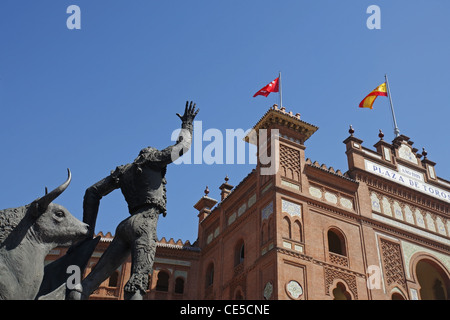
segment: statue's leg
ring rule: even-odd
[[[121,265],[125,262],[130,252],[130,244],[127,240],[125,233],[129,227],[129,218],[120,223],[116,230],[116,234],[113,240],[101,257],[96,265],[88,275],[81,283],[81,290],[75,290],[70,293],[69,297],[76,300],[83,299],[88,299],[90,294],[98,288],[100,284],[104,281]]]
[[[154,208],[137,213],[133,216],[133,227],[135,234],[135,239],[132,244],[131,253],[132,259],[131,276],[124,289],[125,293],[125,299],[141,300],[148,289],[149,279],[149,275],[152,271],[156,249],[157,239],[156,231],[159,212]]]
[[[126,242],[119,238],[114,238],[113,240],[96,265],[89,275],[82,281],[83,293],[89,296],[92,292],[98,288],[100,284],[104,281],[118,268],[124,263],[128,256],[130,251],[129,246]]]

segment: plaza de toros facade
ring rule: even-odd
[[[450,182],[439,177],[434,162],[427,158],[426,152],[419,153],[409,138],[401,134],[391,142],[384,141],[381,131],[373,148],[366,148],[351,127],[344,142],[348,163],[348,171],[344,172],[308,159],[305,154],[307,140],[319,128],[300,119],[300,116],[273,105],[254,126],[256,133],[265,128],[269,138],[266,144],[257,147],[258,153],[275,151],[278,168],[275,174],[263,175],[261,162],[236,186],[229,185],[228,178],[221,184],[221,201],[210,198],[207,190],[201,200],[193,199],[194,206],[198,213],[198,239],[193,243],[162,239],[158,243],[153,272],[150,276],[150,286],[146,299],[185,299],[320,300],[343,299],[361,300],[420,299],[450,299]],[[129,259],[93,293],[90,299],[123,299],[123,287],[130,275],[131,259]],[[101,240],[86,269],[87,274],[113,238],[111,234],[100,234]],[[48,262],[64,254],[67,248],[56,248],[47,257]],[[275,129],[279,132],[277,143],[273,144],[270,138]]]

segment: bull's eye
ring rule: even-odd
[[[54,217],[58,220],[59,220],[65,217],[65,213],[62,211],[58,211],[54,212]]]

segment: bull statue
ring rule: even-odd
[[[54,248],[58,246],[68,246],[79,240],[87,237],[89,226],[75,218],[67,209],[60,205],[52,203],[68,186],[71,180],[71,173],[68,168],[68,178],[64,183],[52,191],[47,193],[42,197],[25,206],[0,210],[0,300],[22,300],[35,299],[39,291],[44,275],[44,261],[47,254]]]

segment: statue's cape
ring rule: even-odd
[[[81,278],[91,256],[101,237],[100,236],[93,239],[86,239],[70,247],[66,254],[62,257],[45,266],[44,271],[44,276],[38,293],[35,299],[44,300],[44,299],[51,300],[64,300],[69,291],[65,289],[68,278],[73,274],[67,271],[68,267],[72,265],[77,265],[80,269],[80,276]]]

